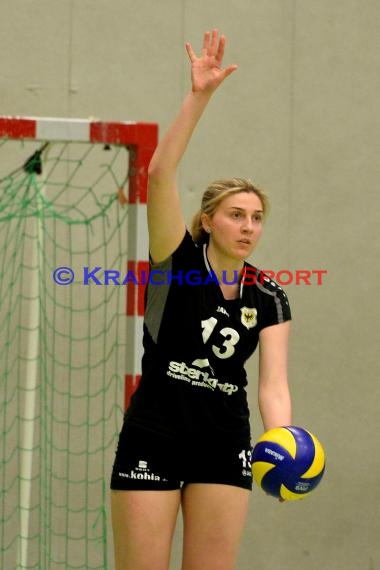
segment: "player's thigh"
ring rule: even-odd
[[[236,561],[247,515],[250,495],[250,490],[230,485],[195,483],[186,485],[182,492],[182,503],[184,526],[183,561],[183,570],[203,570],[207,568],[214,568],[220,570],[232,570],[235,566]]]
[[[179,490],[169,491],[128,491],[112,490],[111,495],[111,506],[116,570],[167,570],[169,566],[170,550],[181,498]]]

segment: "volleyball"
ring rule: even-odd
[[[325,454],[322,445],[314,435],[305,429],[295,426],[286,426],[268,430],[258,440],[252,451],[251,461],[253,477],[257,485],[269,494],[286,501],[302,499],[311,493],[321,481],[325,468]]]

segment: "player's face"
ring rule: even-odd
[[[240,192],[225,198],[218,207],[213,216],[208,220],[208,224],[211,230],[211,238],[213,246],[219,250],[222,254],[235,259],[245,259],[252,253],[262,233],[263,219],[263,207],[260,198],[254,193],[244,192]]]

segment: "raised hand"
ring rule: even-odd
[[[192,66],[191,70],[192,84],[192,88],[193,92],[200,92],[211,93],[221,84],[223,80],[231,74],[237,69],[237,65],[231,65],[223,69],[222,63],[226,41],[225,36],[221,35],[219,38],[219,31],[215,29],[211,32],[205,32],[203,42],[203,46],[201,56],[197,57],[190,43],[186,43],[186,48]]]

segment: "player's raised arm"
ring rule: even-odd
[[[150,253],[154,262],[162,261],[172,254],[182,240],[185,230],[185,223],[181,209],[176,180],[177,167],[186,149],[195,128],[213,93],[226,77],[230,75],[238,66],[232,65],[223,69],[222,64],[226,40],[224,36],[219,36],[219,30],[204,33],[203,45],[201,55],[197,57],[190,44],[186,44],[186,48],[191,64],[192,89],[186,97],[176,118],[163,138],[159,143],[153,156],[149,168],[148,197],[148,225],[149,231]]]

